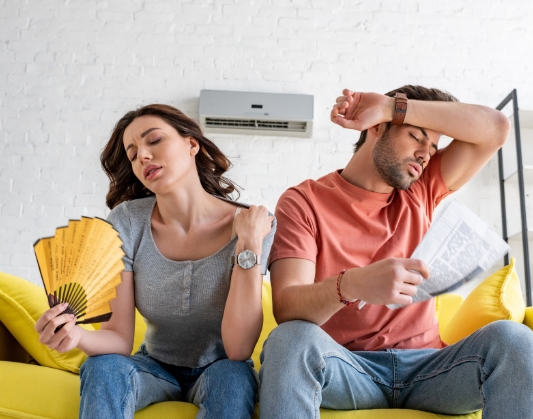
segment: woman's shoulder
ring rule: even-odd
[[[260,204],[252,204],[233,200],[219,196],[215,196],[218,198],[222,200],[230,203],[236,206],[244,208],[248,208],[252,205],[262,205]],[[267,209],[270,215],[274,215],[269,209],[268,207]]]
[[[147,197],[123,202],[112,209],[107,218],[107,221],[111,223],[117,230],[121,231],[126,229],[130,230],[135,227],[142,228],[143,220],[149,220],[155,201],[155,197]]]
[[[110,215],[114,213],[123,214],[127,213],[131,215],[135,215],[142,214],[148,211],[152,210],[155,203],[155,196],[148,196],[150,197],[136,199],[128,201],[124,201],[112,209]]]

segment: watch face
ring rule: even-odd
[[[249,250],[245,250],[239,254],[238,257],[238,265],[245,269],[249,269],[256,265],[256,257],[254,253]]]

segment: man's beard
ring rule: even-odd
[[[388,129],[376,143],[373,150],[372,155],[375,166],[378,172],[388,185],[401,190],[406,190],[421,176],[423,168],[422,161],[415,159],[406,159],[402,162],[400,162],[393,148],[393,141],[388,134]],[[405,168],[406,163],[414,163],[420,166],[420,175],[416,177],[411,175]]]

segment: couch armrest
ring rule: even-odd
[[[526,307],[526,309],[524,321],[523,323],[533,330],[533,307]]]
[[[0,322],[0,361],[7,361],[27,363],[30,361],[31,357],[22,347],[17,341],[11,334],[7,328]]]

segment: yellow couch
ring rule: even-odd
[[[79,406],[79,377],[75,374],[85,357],[84,353],[73,351],[67,354],[59,354],[39,344],[37,334],[29,330],[35,320],[47,307],[46,298],[42,289],[22,279],[0,272],[0,419],[25,418],[31,419],[50,418],[58,419],[77,418]],[[334,411],[323,409],[320,417],[327,419],[416,419],[456,418],[467,419],[481,418],[481,412],[459,416],[451,416],[401,409],[349,411]],[[198,409],[192,404],[181,402],[165,402],[146,407],[135,414],[135,419],[166,418],[194,419]],[[502,305],[502,297],[515,297],[517,277],[513,279],[514,291],[510,293],[510,269],[503,273],[503,283],[499,281],[496,298],[500,302],[489,301],[500,309],[505,308],[501,315],[508,319],[523,322],[529,326],[533,327],[533,308],[526,309],[524,305],[517,310],[510,310]],[[441,332],[454,322],[454,313],[458,312],[466,306],[462,298],[456,295],[438,296],[437,309]],[[253,354],[255,365],[259,369],[259,356],[263,342],[276,324],[272,314],[271,293],[270,284],[265,281],[263,285],[263,304],[265,320],[262,332]],[[142,342],[145,331],[145,325],[139,315],[136,322],[135,348]],[[495,318],[484,318],[483,322],[495,320]],[[479,294],[472,299],[479,302]],[[259,418],[256,408],[254,419]]]

